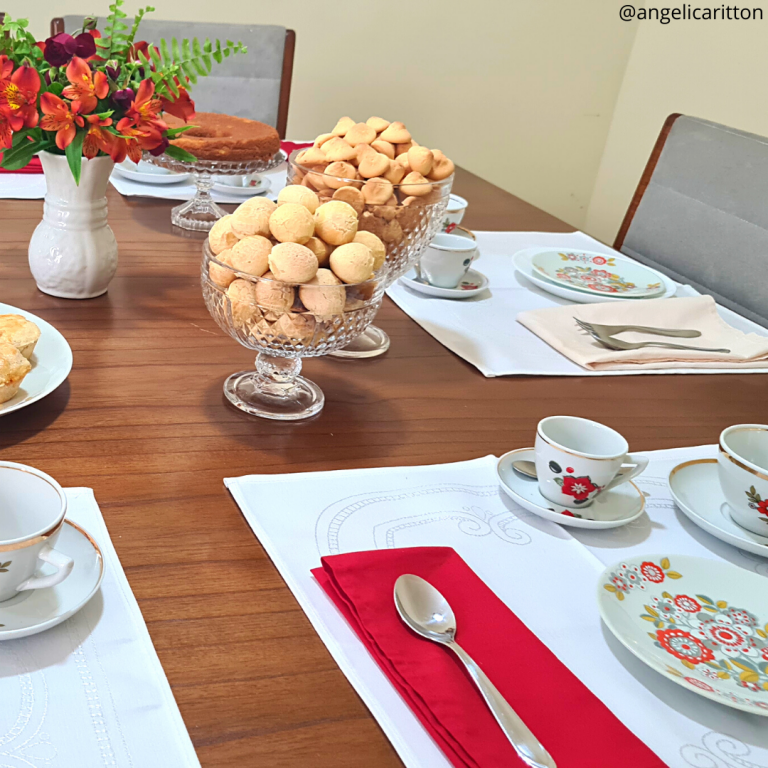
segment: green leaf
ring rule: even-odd
[[[15,149],[7,150],[4,154],[2,163],[2,167],[10,171],[18,170],[25,167],[36,153],[55,147],[54,141],[46,140],[41,142],[29,142]]]
[[[69,166],[76,184],[79,185],[82,163],[82,149],[86,131],[81,129],[77,131],[73,140],[66,148],[65,152]]]
[[[50,86],[48,86],[47,91],[57,96],[61,96],[64,86],[61,82],[52,82]]]
[[[167,130],[165,135],[169,139],[174,138],[179,135],[193,128],[198,127],[193,125],[187,125],[176,128],[172,128]]]
[[[179,147],[171,145],[165,149],[165,154],[177,160],[187,162],[194,162],[198,159],[195,156]]]
[[[171,62],[172,58],[168,49],[168,45],[166,39],[160,39],[160,52],[163,62],[167,63]]]
[[[184,58],[181,54],[178,42],[176,38],[172,36],[171,43],[171,49],[173,57],[174,62],[179,63]]]

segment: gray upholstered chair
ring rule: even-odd
[[[281,138],[285,138],[295,44],[295,32],[278,26],[264,25],[246,25],[157,20],[145,18],[140,25],[136,39],[151,42],[195,37],[239,41],[248,47],[248,53],[224,59],[220,65],[215,64],[211,75],[200,79],[193,89],[192,96],[199,111],[223,113],[262,121],[277,128]],[[82,27],[83,16],[72,15],[51,20],[51,35],[66,31],[73,32]],[[98,18],[98,29],[104,29],[105,18]]]
[[[697,118],[673,114],[666,121],[654,148],[614,244],[616,249],[704,293],[712,295],[718,302],[764,326],[768,326],[768,157],[768,139]]]

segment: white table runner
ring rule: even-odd
[[[485,376],[518,375],[591,376],[694,373],[766,373],[768,367],[747,369],[709,369],[683,368],[656,370],[589,371],[572,362],[516,321],[517,314],[523,311],[570,304],[567,300],[549,294],[516,273],[512,259],[515,253],[525,248],[550,246],[595,251],[610,254],[616,251],[583,233],[497,232],[475,232],[481,256],[474,266],[491,280],[489,289],[475,297],[461,300],[449,300],[425,296],[396,281],[386,293],[411,317],[448,349],[477,367]],[[742,331],[768,335],[766,329],[723,307],[718,307],[721,316],[732,326]],[[698,295],[689,286],[680,286],[677,295]]]
[[[5,768],[95,768],[113,766],[124,768],[199,768],[199,763],[135,599],[124,574],[91,489],[79,488],[66,490],[69,503],[68,518],[83,526],[97,541],[105,557],[105,576],[100,591],[76,616],[48,631],[34,636],[0,643],[0,767]]]
[[[43,199],[46,192],[46,183],[44,174],[30,174],[0,173],[0,199]]]
[[[715,454],[715,446],[651,452],[652,463],[637,483],[648,495],[647,514],[626,527],[591,533],[563,528],[522,510],[499,491],[493,456],[455,464],[234,478],[225,481],[246,518],[346,676],[359,693],[409,768],[449,768],[449,764],[310,574],[322,555],[379,548],[436,545],[453,547],[478,574],[598,697],[672,768],[768,768],[768,720],[719,705],[674,684],[637,660],[601,624],[595,598],[598,577],[604,566],[635,554],[686,554],[729,561],[768,576],[768,561],[736,550],[695,527],[673,506],[665,478],[678,462]],[[542,675],[557,696],[557,680]],[[610,744],[595,744],[595,750],[612,749]]]

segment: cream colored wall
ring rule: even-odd
[[[764,21],[679,21],[664,25],[649,21],[633,23],[638,29],[616,107],[585,224],[586,231],[609,244],[613,241],[665,118],[674,111],[710,120],[768,136],[768,49],[764,42],[768,26],[768,3],[759,1],[746,4],[751,8],[762,8]]]
[[[154,0],[157,18],[281,24],[297,31],[297,48],[288,134],[295,138],[311,137],[330,128],[339,116],[349,113],[362,121],[372,114],[405,121],[419,143],[441,148],[459,164],[577,226],[582,226],[636,26],[619,22],[613,0],[570,2],[563,0],[395,0],[268,0]],[[104,13],[110,0],[0,0],[12,16],[28,15],[35,33],[45,37],[50,16],[88,12]],[[148,0],[127,0],[128,13]]]

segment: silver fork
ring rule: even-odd
[[[648,347],[659,347],[664,348],[701,351],[723,353],[728,353],[732,350],[726,349],[718,349],[706,348],[675,344],[664,342],[643,342],[635,343],[625,342],[614,338],[609,335],[600,333],[595,330],[589,330],[580,325],[589,334],[599,343],[607,348],[620,351],[631,350],[635,350]]]
[[[701,336],[701,332],[697,330],[669,329],[632,325],[605,325],[589,322],[574,318],[579,325],[585,330],[589,332],[595,331],[610,336],[629,331],[681,338],[695,338]]]

